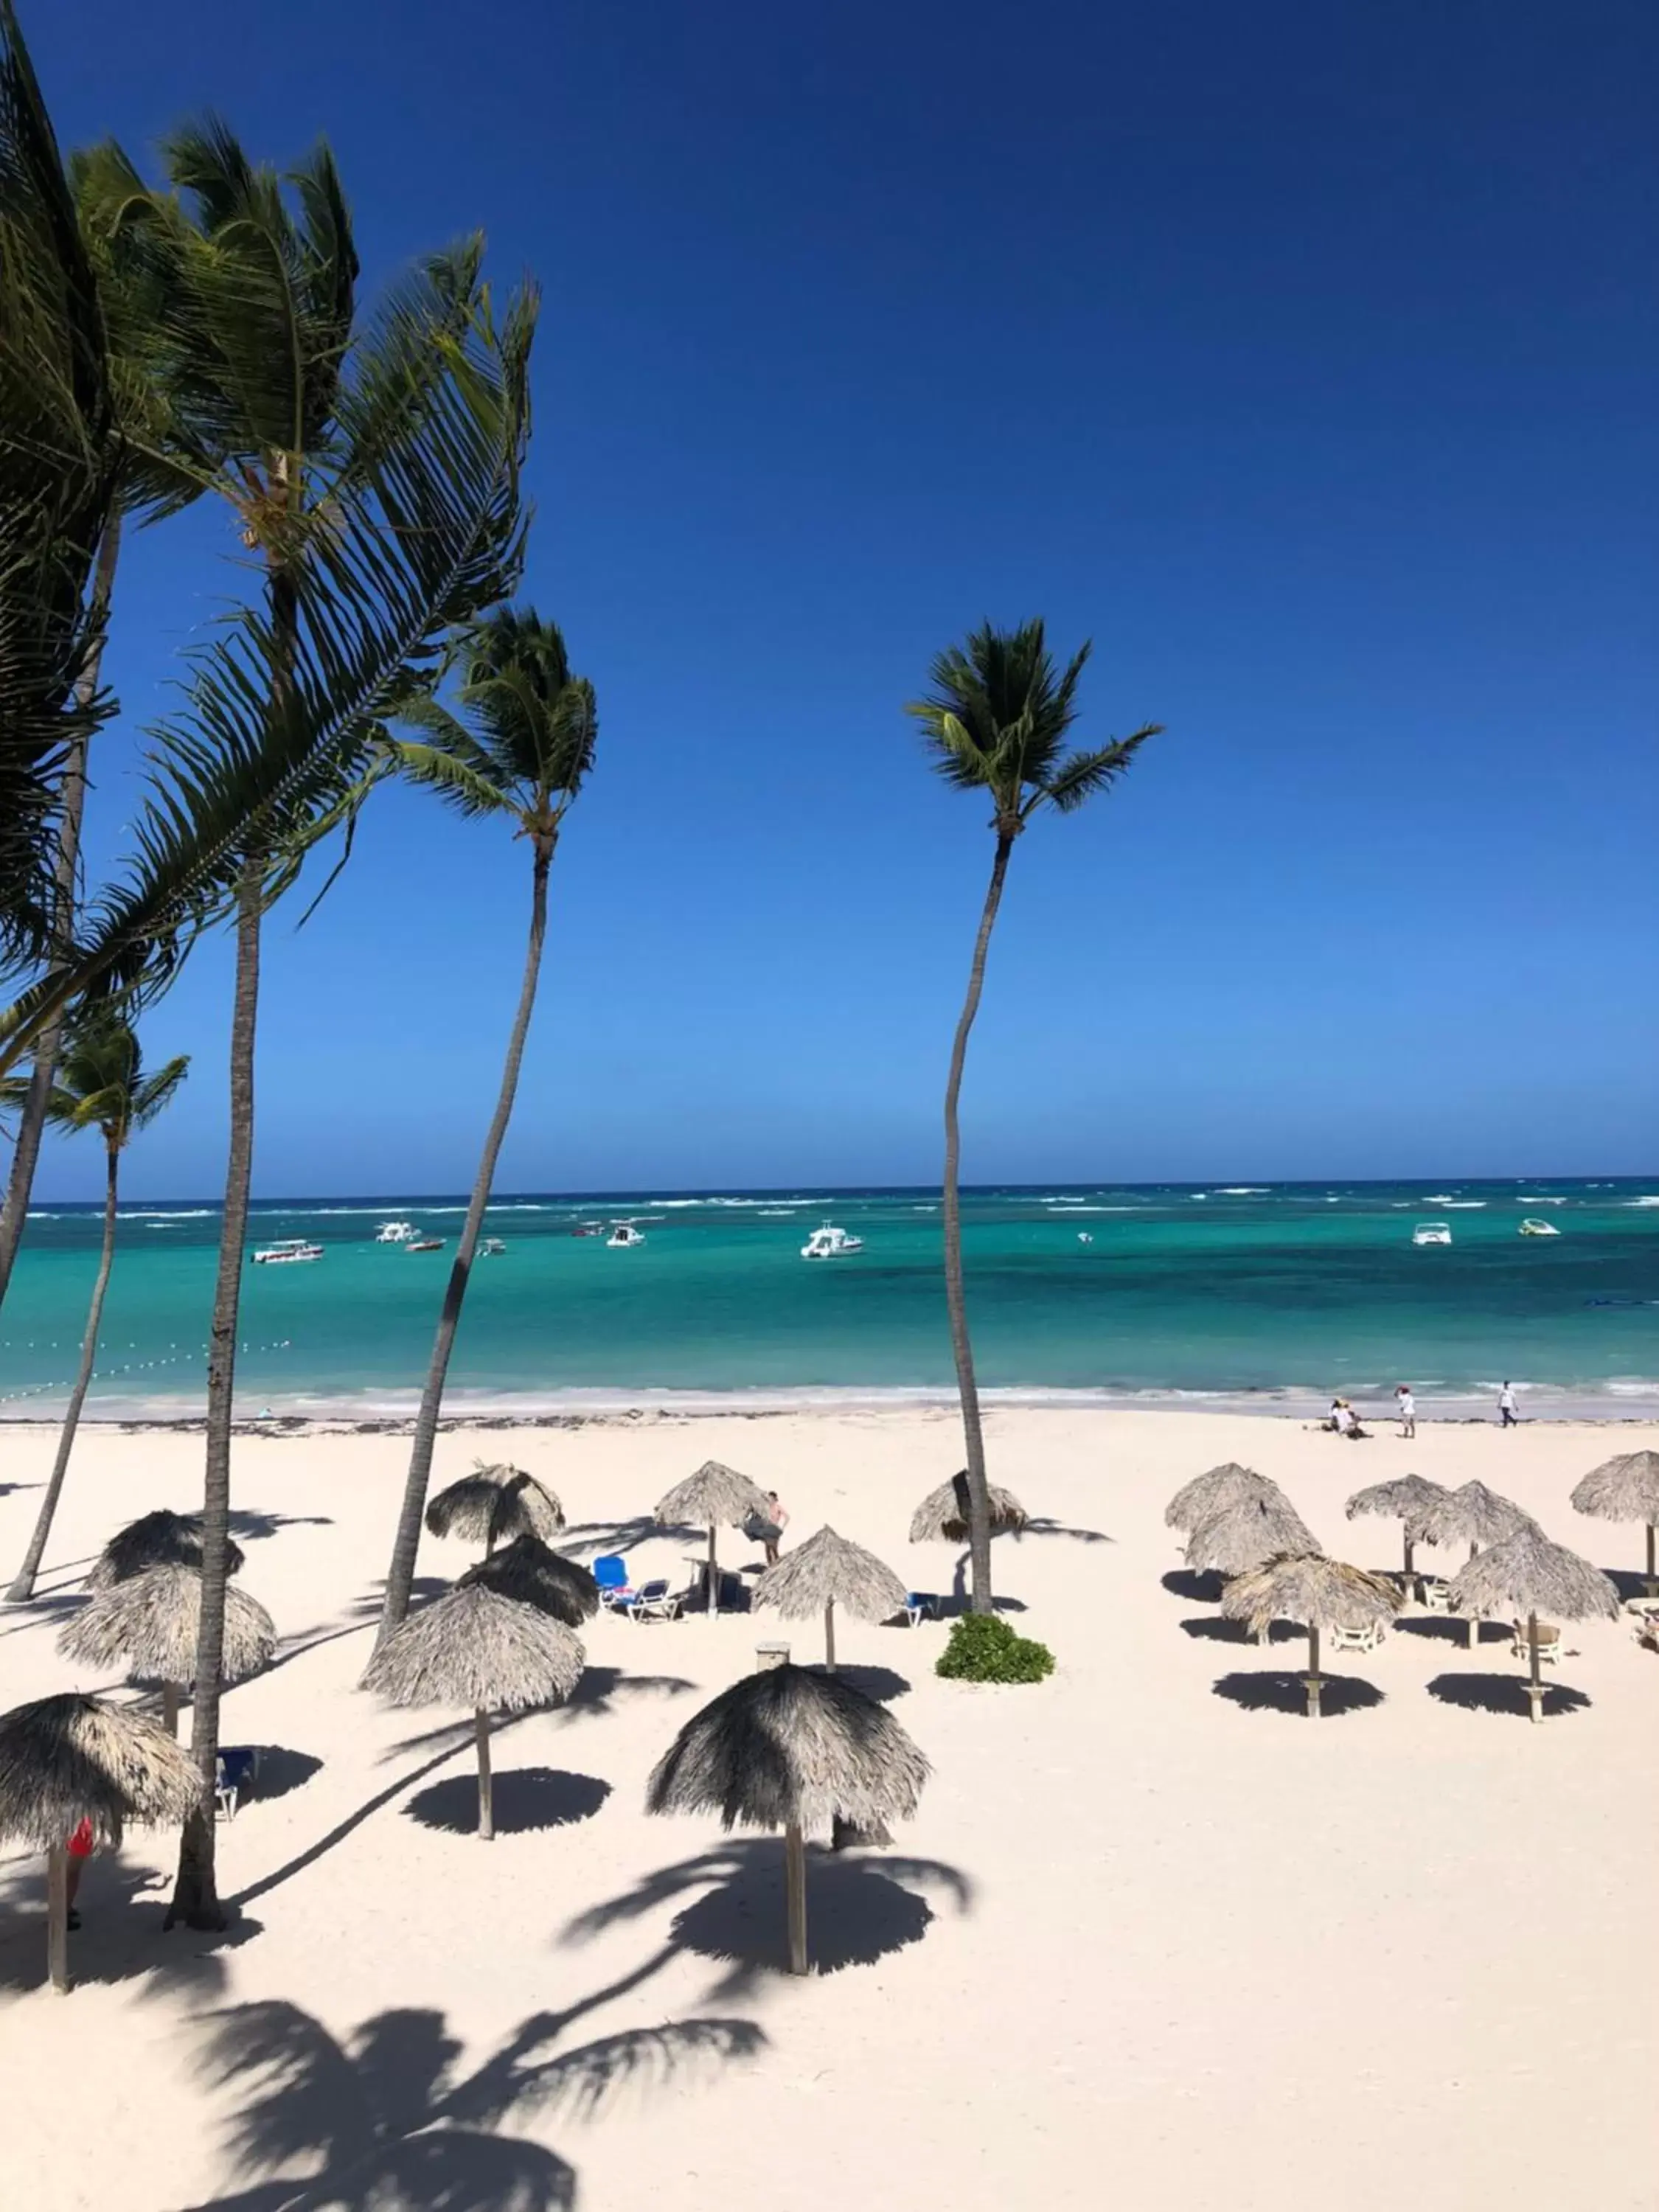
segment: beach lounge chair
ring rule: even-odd
[[[935,1620],[939,1617],[939,1599],[934,1593],[907,1592],[904,1608],[910,1626],[916,1626],[923,1618]]]
[[[626,1560],[620,1555],[602,1555],[593,1559],[592,1571],[598,1587],[601,1605],[611,1608],[630,1594]]]
[[[1449,1613],[1450,1609],[1449,1586],[1446,1580],[1438,1577],[1426,1574],[1421,1577],[1422,1601],[1427,1609],[1441,1613]]]
[[[1559,1662],[1562,1646],[1562,1631],[1560,1626],[1540,1621],[1538,1627],[1539,1656],[1540,1662]],[[1514,1637],[1512,1656],[1528,1660],[1530,1654],[1528,1625],[1524,1620],[1513,1622]]]
[[[1382,1623],[1370,1623],[1361,1626],[1352,1627],[1336,1626],[1328,1632],[1328,1647],[1330,1650],[1369,1653],[1376,1650],[1384,1639]]]
[[[216,1803],[217,1814],[228,1820],[234,1820],[240,1794],[252,1791],[257,1778],[259,1755],[257,1747],[222,1747],[217,1754],[216,1778]]]
[[[681,1595],[671,1594],[668,1581],[664,1577],[647,1582],[637,1592],[630,1592],[613,1601],[617,1609],[623,1611],[635,1622],[649,1619],[673,1620],[678,1618],[683,1601]]]

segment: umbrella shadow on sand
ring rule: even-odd
[[[689,1897],[669,1922],[665,1950],[693,1953],[726,1969],[708,1993],[712,2002],[747,1996],[769,1973],[786,1974],[789,1967],[784,1850],[781,1838],[754,1836],[731,1839],[696,1856],[651,1871],[631,1889],[584,1912],[568,1925],[563,1941],[577,1944],[619,1923],[646,1917]],[[807,1863],[811,1962],[819,1974],[872,1964],[923,1939],[937,1914],[922,1891],[933,1889],[961,1914],[972,1910],[973,1885],[960,1869],[937,1860],[884,1854],[878,1859],[811,1846]]]
[[[1464,1616],[1431,1616],[1401,1618],[1393,1624],[1395,1632],[1427,1640],[1446,1641],[1468,1648],[1469,1623]],[[1477,1624],[1477,1642],[1512,1643],[1514,1632],[1510,1625],[1484,1620]]]
[[[201,2075],[235,2099],[223,2143],[238,2185],[192,2208],[192,2212],[279,2212],[299,2204],[325,2204],[350,2212],[562,2212],[576,2203],[577,2169],[547,2142],[505,2131],[514,2117],[592,2118],[617,2095],[705,2076],[764,2047],[764,2033],[749,2020],[703,2018],[627,2031],[558,2050],[571,2023],[617,1992],[600,1990],[562,2014],[532,2014],[469,2073],[460,2065],[465,2045],[437,2008],[393,2008],[369,2017],[338,2040],[323,2022],[283,1999],[246,2003],[205,2014]]]
[[[913,1686],[909,1680],[891,1668],[880,1665],[842,1663],[837,1664],[836,1677],[878,1703],[886,1703],[908,1692]]]
[[[1307,1718],[1308,1693],[1303,1672],[1263,1670],[1232,1673],[1218,1679],[1212,1686],[1213,1693],[1249,1711],[1275,1711]],[[1321,1711],[1328,1718],[1374,1707],[1383,1702],[1383,1692],[1362,1679],[1321,1673]]]
[[[1183,1620],[1178,1625],[1189,1638],[1246,1645],[1255,1643],[1247,1623],[1218,1615],[1196,1617]],[[1271,1644],[1299,1639],[1306,1644],[1306,1629],[1292,1622],[1275,1620],[1269,1625],[1267,1640]]]
[[[1162,1586],[1170,1594],[1185,1601],[1195,1603],[1219,1603],[1224,1586],[1224,1578],[1218,1573],[1178,1569],[1166,1573],[1160,1578]]]
[[[1436,1676],[1426,1684],[1429,1694],[1438,1701],[1461,1708],[1529,1719],[1531,1711],[1526,1679],[1519,1674],[1457,1673]],[[1565,1716],[1587,1709],[1592,1701],[1586,1693],[1560,1682],[1546,1682],[1540,1707],[1545,1717]]]
[[[195,1931],[179,1925],[164,1933],[162,1924],[173,1886],[172,1875],[98,1853],[88,1861],[77,1903],[83,1925],[68,1939],[75,1986],[120,1984],[154,1973],[158,1987],[210,2001],[221,1993],[228,1979],[222,1953],[240,1947],[263,1932],[259,1921],[233,1913],[230,1926],[222,1932]],[[46,1892],[44,1857],[32,1854],[0,1869],[0,1991],[16,1993],[44,1986],[46,1978],[44,1929]]]
[[[611,1792],[611,1784],[596,1777],[537,1766],[502,1771],[495,1774],[493,1788],[494,1826],[497,1835],[543,1832],[578,1823],[597,1814]],[[478,1816],[477,1778],[464,1773],[441,1780],[415,1794],[403,1808],[405,1815],[428,1827],[467,1836],[476,1833]]]

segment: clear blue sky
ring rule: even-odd
[[[1121,793],[1019,848],[969,1072],[966,1171],[972,1180],[1644,1171],[1659,1162],[1654,1000],[1659,311],[1659,16],[1648,0],[1396,0],[1395,6],[1031,4],[503,0],[468,15],[435,0],[24,2],[25,22],[65,144],[112,131],[137,151],[185,112],[216,105],[258,154],[287,160],[325,131],[352,193],[368,278],[467,226],[485,228],[498,273],[543,282],[528,596],[560,620],[602,701],[601,762],[559,856],[547,974],[502,1188],[697,1187],[936,1179],[942,1069],[990,849],[981,807],[931,780],[901,712],[936,649],[980,618],[1044,614],[1061,646],[1092,635],[1087,732],[1168,724]],[[264,1194],[451,1190],[469,1181],[517,984],[527,884],[523,849],[404,793],[377,805],[347,877],[304,933],[272,923],[262,1036],[257,1186]],[[233,586],[222,523],[204,514],[143,539],[122,569],[112,669],[125,719],[103,750],[94,844],[116,847],[142,725],[163,706],[173,653]],[[213,945],[149,1024],[150,1048],[198,1055],[188,1099],[133,1154],[134,1192],[195,1194],[220,1184],[228,961]],[[92,1195],[97,1163],[58,1149],[42,1192]]]

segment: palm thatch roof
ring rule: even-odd
[[[1619,1616],[1621,1601],[1611,1579],[1577,1553],[1548,1540],[1530,1521],[1517,1532],[1476,1553],[1450,1583],[1451,1603],[1460,1611],[1476,1616],[1518,1617],[1535,1613],[1565,1620]]]
[[[927,1496],[915,1511],[909,1528],[909,1541],[945,1540],[959,1544],[968,1540],[969,1525],[968,1477],[964,1470]],[[1025,1509],[1012,1492],[994,1485],[988,1485],[992,1535],[1020,1532],[1030,1519]]]
[[[0,1833],[44,1850],[64,1844],[83,1818],[91,1822],[95,1844],[112,1848],[120,1844],[126,1820],[180,1823],[202,1797],[201,1776],[189,1756],[167,1732],[132,1709],[90,1696],[70,1692],[42,1698],[0,1715]]]
[[[561,1502],[546,1486],[529,1474],[505,1464],[486,1465],[478,1462],[472,1471],[432,1497],[426,1510],[426,1526],[433,1535],[501,1545],[524,1534],[547,1541],[566,1525]]]
[[[516,1601],[480,1583],[462,1583],[411,1613],[374,1655],[361,1684],[398,1705],[443,1705],[488,1711],[526,1710],[562,1702],[574,1688],[585,1665],[584,1648],[570,1630],[546,1612]]]
[[[768,1494],[747,1477],[719,1462],[710,1461],[672,1488],[658,1503],[653,1517],[661,1525],[714,1528],[722,1525],[740,1527],[753,1516],[768,1518],[771,1504]]]
[[[747,1675],[711,1701],[683,1728],[650,1778],[646,1802],[650,1813],[718,1813],[723,1825],[823,1832],[838,1817],[865,1831],[914,1814],[930,1769],[926,1758],[888,1711],[842,1679],[787,1664]]]
[[[1230,1576],[1249,1571],[1279,1555],[1317,1553],[1321,1547],[1287,1498],[1277,1490],[1258,1497],[1247,1497],[1210,1515],[1190,1532],[1184,1553],[1189,1566],[1199,1572],[1213,1571]]]
[[[152,1565],[179,1564],[199,1568],[203,1553],[200,1516],[182,1515],[163,1508],[146,1514],[121,1528],[106,1545],[85,1578],[89,1589],[105,1589]],[[227,1571],[233,1575],[240,1571],[246,1557],[235,1540],[227,1539]]]
[[[173,1563],[150,1567],[99,1591],[67,1625],[58,1639],[58,1650],[70,1658],[99,1668],[124,1665],[137,1682],[179,1686],[195,1682],[203,1583],[199,1567]],[[230,1684],[256,1673],[270,1662],[277,1639],[274,1623],[264,1607],[246,1592],[231,1585],[226,1589],[222,1679]]]
[[[573,1629],[598,1613],[600,1595],[595,1577],[587,1568],[556,1553],[535,1536],[526,1533],[466,1571],[457,1587],[480,1586],[520,1603],[534,1607]]]
[[[1424,1518],[1430,1510],[1451,1495],[1445,1487],[1412,1473],[1363,1488],[1347,1499],[1344,1512],[1348,1519],[1371,1515],[1399,1519],[1413,1539],[1425,1541]]]
[[[1645,1449],[1618,1455],[1595,1468],[1578,1483],[1571,1494],[1571,1505],[1580,1513],[1615,1521],[1659,1523],[1659,1452]]]
[[[1322,1632],[1338,1628],[1358,1628],[1397,1617],[1401,1601],[1398,1589],[1392,1583],[1350,1565],[1315,1553],[1276,1558],[1231,1580],[1222,1597],[1222,1614],[1247,1621],[1259,1637],[1276,1619],[1293,1621]]]
[[[820,1613],[832,1601],[857,1618],[873,1622],[888,1620],[906,1605],[907,1587],[890,1569],[869,1553],[826,1526],[763,1571],[754,1586],[751,1602],[755,1607],[774,1607],[785,1620],[803,1619]]]
[[[1461,1539],[1480,1547],[1503,1542],[1522,1528],[1536,1530],[1538,1524],[1516,1504],[1475,1480],[1431,1503],[1422,1513],[1420,1539],[1437,1545]]]
[[[1212,1514],[1244,1498],[1270,1494],[1283,1496],[1276,1483],[1237,1463],[1226,1462],[1190,1480],[1171,1498],[1164,1513],[1166,1526],[1188,1533]]]

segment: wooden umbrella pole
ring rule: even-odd
[[[1541,1702],[1543,1692],[1541,1682],[1537,1613],[1534,1611],[1528,1613],[1528,1632],[1530,1676],[1528,1686],[1532,1720],[1535,1724],[1541,1721]]]
[[[785,1828],[785,1849],[790,1973],[805,1977],[809,1971],[807,1948],[805,1844],[803,1830],[798,1823],[790,1823]]]
[[[1656,1526],[1650,1521],[1645,1528],[1646,1551],[1646,1595],[1652,1596],[1659,1593],[1659,1571],[1656,1567]]]
[[[176,1684],[168,1683],[162,1686],[161,1698],[161,1722],[167,1733],[177,1738],[179,1706],[179,1688]]]
[[[59,1993],[67,1993],[70,1987],[68,1958],[68,1855],[65,1844],[52,1845],[47,1854],[48,1897],[48,1971],[52,1987]]]
[[[475,1714],[478,1769],[478,1834],[483,1839],[493,1840],[493,1779],[490,1760],[490,1729],[489,1714],[484,1708],[477,1708]]]
[[[713,1620],[717,1613],[719,1592],[715,1526],[710,1523],[707,1577],[707,1606],[709,1617]]]
[[[836,1658],[834,1619],[834,1600],[826,1601],[824,1611],[825,1654],[826,1671],[832,1674],[836,1671]]]
[[[1309,1632],[1310,1644],[1310,1673],[1307,1683],[1309,1717],[1321,1717],[1320,1692],[1321,1685],[1319,1672],[1320,1655],[1319,1631],[1316,1626],[1310,1625]]]

